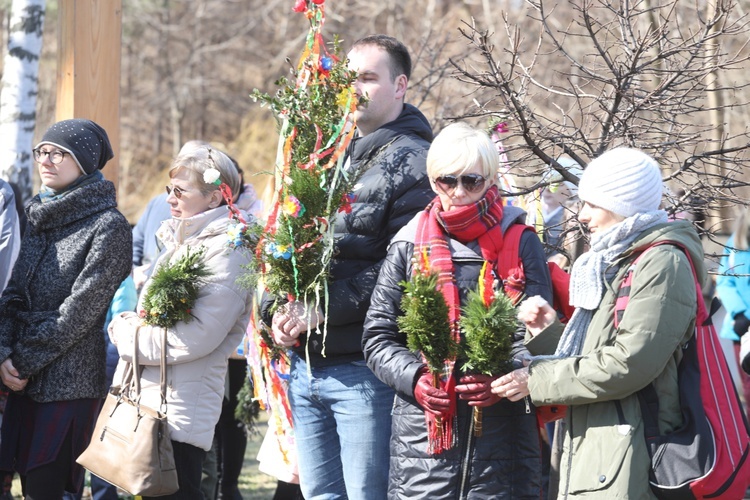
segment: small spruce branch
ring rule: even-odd
[[[194,251],[187,247],[185,253],[173,263],[167,262],[161,265],[153,275],[143,302],[143,309],[140,314],[145,324],[167,328],[172,327],[180,321],[188,322],[192,320],[191,311],[198,296],[199,290],[204,283],[206,277],[210,275],[203,258],[206,251],[205,247],[200,247]]]
[[[464,371],[484,374],[494,376],[508,372],[511,366],[512,336],[517,327],[516,312],[511,300],[501,292],[496,292],[488,307],[479,291],[475,290],[469,293],[459,323],[463,333],[462,352],[466,359],[464,363]]]
[[[410,280],[399,284],[404,287],[401,307],[405,314],[397,319],[398,326],[407,337],[407,346],[410,350],[423,353],[429,370],[433,375],[442,373],[446,360],[455,359],[458,352],[459,345],[452,337],[448,314],[449,310],[444,297],[437,287],[438,277],[436,273],[428,273],[418,270]]]

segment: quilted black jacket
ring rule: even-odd
[[[395,390],[397,394],[392,413],[392,436],[390,446],[389,498],[407,499],[428,498],[466,498],[539,499],[541,492],[541,460],[539,436],[534,408],[528,399],[513,403],[505,399],[483,410],[483,436],[473,437],[471,408],[462,399],[457,402],[457,445],[435,457],[427,454],[427,435],[424,412],[414,398],[413,390],[418,370],[424,365],[419,355],[406,348],[406,336],[399,331],[395,318],[401,314],[400,305],[403,288],[398,284],[410,277],[416,225],[416,218],[396,236],[383,265],[366,319],[363,346],[366,362],[378,378]],[[542,243],[533,233],[524,232],[518,250],[524,264],[527,296],[540,295],[551,303],[551,287]],[[455,240],[449,240],[455,271],[454,275],[462,304],[470,290],[476,289],[483,260],[475,241],[465,245]],[[503,232],[513,223],[524,222],[525,214],[518,208],[506,206],[502,223]],[[523,344],[525,329],[520,323],[514,338],[513,356],[518,360],[527,352]]]
[[[426,172],[426,157],[432,137],[432,130],[427,120],[417,108],[407,103],[398,118],[364,137],[354,138],[347,152],[350,169],[362,167],[366,169],[355,186],[351,213],[339,213],[334,222],[335,256],[332,262],[328,290],[329,298],[327,331],[325,341],[321,332],[314,332],[309,340],[310,365],[318,366],[342,363],[363,359],[361,345],[364,318],[370,303],[370,297],[391,239],[415,214],[423,209],[434,196]],[[266,298],[263,304],[264,321],[270,324],[271,320],[268,309],[273,301]],[[306,348],[306,339],[304,334],[296,350],[304,359]]]

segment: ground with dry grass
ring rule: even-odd
[[[276,483],[275,479],[258,471],[258,461],[255,459],[267,427],[265,414],[261,414],[260,423],[259,421],[257,432],[252,433],[249,437],[242,472],[240,477],[239,486],[243,499],[248,500],[268,500],[272,498],[276,487]],[[12,491],[14,499],[22,500],[20,482],[16,476],[14,481]],[[84,492],[83,500],[90,499],[90,493],[88,490]],[[121,499],[134,499],[130,496],[122,496]]]

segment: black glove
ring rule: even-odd
[[[741,337],[747,332],[750,327],[750,320],[746,317],[744,313],[738,313],[734,318],[734,324],[733,329],[736,334]]]

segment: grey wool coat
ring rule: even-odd
[[[112,183],[102,178],[72,190],[60,197],[43,203],[37,194],[26,207],[29,225],[8,286],[0,298],[0,364],[10,357],[21,378],[29,378],[25,394],[37,403],[102,397],[106,394],[104,322],[111,301],[118,287],[130,272],[132,257],[132,237],[129,223],[116,208],[115,188]]]

